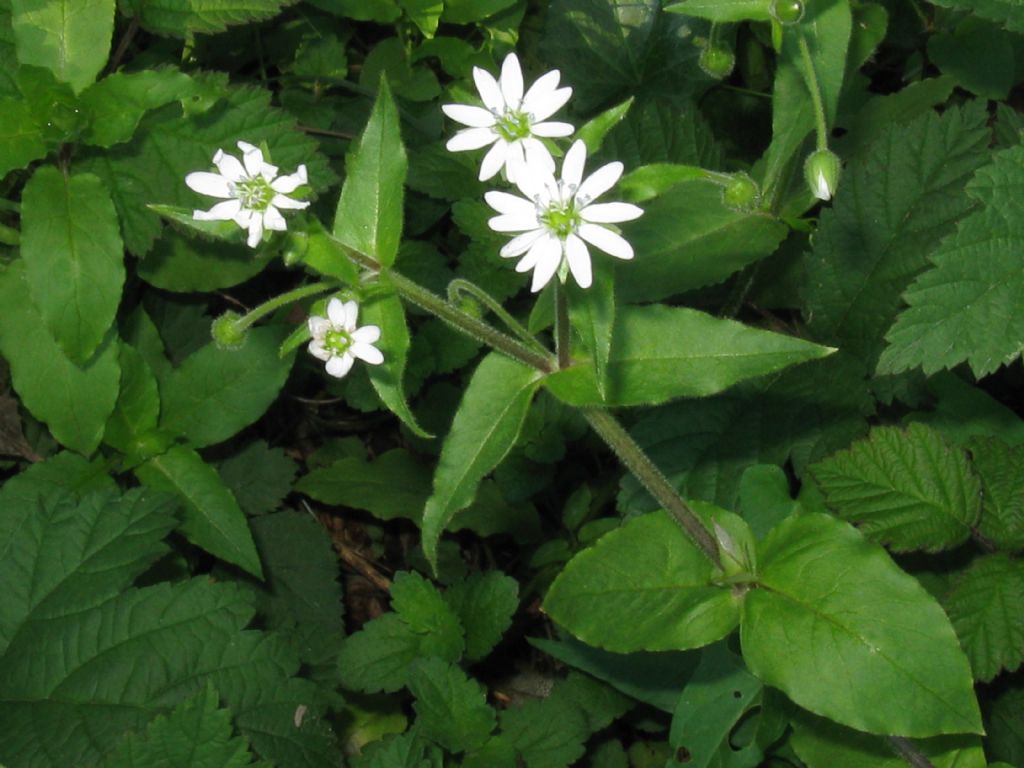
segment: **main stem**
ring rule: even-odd
[[[559,369],[569,368],[571,362],[570,337],[570,326],[568,312],[568,299],[565,286],[556,282],[554,286],[555,306],[555,343]]]
[[[798,43],[803,61],[807,86],[810,93],[815,114],[817,150],[828,149],[828,133],[825,110],[822,99],[820,86],[814,64],[804,32],[801,28],[798,32]]]

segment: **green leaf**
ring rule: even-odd
[[[91,454],[99,444],[107,419],[113,410],[118,396],[120,374],[116,339],[110,334],[88,363],[81,368],[68,359],[46,329],[42,318],[31,301],[26,301],[28,287],[22,262],[15,262],[0,272],[0,306],[6,307],[0,314],[0,350],[10,365],[12,381],[26,408],[37,418],[46,423],[55,438],[64,445],[83,454]]]
[[[80,100],[81,106],[88,114],[90,119],[89,126],[83,138],[85,143],[103,147],[108,147],[130,140],[144,114],[165,104],[190,97],[197,90],[191,77],[176,69],[162,68],[130,73],[116,72],[95,83],[82,92]]]
[[[716,318],[692,309],[654,305],[642,307],[622,307],[615,317],[614,340],[607,364],[607,399],[600,397],[592,366],[577,365],[547,377],[544,385],[557,397],[572,405],[610,405],[629,406],[658,404],[680,397],[701,397],[718,393],[743,380],[774,372],[797,363],[827,356],[835,351],[797,338],[755,329],[730,320]]]
[[[927,424],[940,431],[948,438],[962,445],[967,445],[973,437],[995,437],[1010,446],[1024,445],[1024,423],[1015,412],[980,388],[969,383],[952,373],[944,372],[927,380],[928,389],[934,400],[933,411],[914,413],[914,420]]]
[[[444,443],[434,479],[433,492],[424,509],[422,532],[423,549],[432,565],[436,567],[437,549],[441,534],[456,512],[472,504],[479,482],[501,462],[516,441],[541,377],[537,371],[492,351],[480,364],[470,380]]]
[[[149,724],[143,734],[130,736],[99,764],[101,768],[151,768],[158,765],[162,768],[246,768],[254,763],[246,740],[233,735],[231,711],[219,707],[219,696],[212,687],[207,687],[175,708],[169,715],[158,717]]]
[[[457,666],[438,658],[420,659],[413,667],[408,686],[415,698],[413,708],[417,716],[417,726],[421,733],[452,752],[466,751],[481,747],[488,739],[496,724],[495,712],[486,702],[485,692],[478,682],[471,679]]]
[[[5,176],[9,171],[23,167],[34,160],[44,157],[47,152],[47,146],[43,140],[41,132],[26,102],[22,99],[10,97],[0,97],[0,177]]]
[[[234,286],[251,278],[263,271],[276,254],[269,248],[254,252],[241,242],[243,231],[232,222],[197,223],[222,236],[226,235],[236,242],[211,241],[187,236],[177,231],[166,232],[145,259],[138,263],[138,275],[157,288],[181,293],[190,292],[208,292]],[[160,206],[151,206],[156,212]]]
[[[936,552],[952,548],[967,540],[980,515],[981,487],[961,450],[947,443],[940,434],[923,425],[913,424],[907,429],[881,427],[873,429],[867,439],[810,467],[811,474],[825,495],[826,504],[841,518],[855,524],[866,537],[899,552],[918,550]]]
[[[1003,671],[1014,672],[1024,661],[1024,617],[1019,609],[1024,602],[1024,564],[999,553],[979,558],[965,571],[957,576],[952,590],[943,600],[943,604],[971,664],[975,679],[985,682],[990,681]]]
[[[445,601],[456,613],[465,632],[465,656],[468,661],[473,662],[484,659],[499,641],[506,630],[511,626],[513,615],[518,607],[518,582],[498,571],[489,571],[481,573],[471,573],[464,579],[452,585],[444,594]]]
[[[142,26],[149,31],[162,36],[186,37],[195,33],[215,33],[223,31],[229,26],[267,19],[275,15],[285,6],[292,4],[295,0],[233,0],[229,4],[219,0],[126,0],[122,4],[122,10],[126,15],[137,18]]]
[[[393,264],[398,252],[402,228],[404,183],[408,164],[400,133],[399,117],[386,79],[381,79],[376,102],[366,127],[348,158],[346,165],[347,175],[336,212],[333,233],[343,243],[375,259],[387,268]]]
[[[445,0],[399,0],[399,4],[403,9],[410,20],[414,22],[426,38],[432,38],[437,30],[438,24],[445,7]]]
[[[936,4],[944,7],[966,12],[973,15],[996,22],[1012,31],[1019,32],[1024,32],[1024,8],[1015,0],[940,0]]]
[[[981,481],[982,497],[982,514],[977,526],[978,533],[1001,549],[1013,551],[1024,549],[1024,489],[1019,480],[1024,472],[1024,446],[1018,445],[1010,446],[995,437],[976,437],[968,443],[973,465]]]
[[[626,117],[634,101],[634,97],[630,97],[622,103],[610,108],[599,114],[580,127],[576,133],[576,138],[584,141],[588,155],[593,155],[599,151],[607,134]]]
[[[667,513],[659,511],[635,519],[601,538],[596,545],[575,556],[554,581],[545,599],[544,608],[554,621],[585,642],[618,653],[688,649],[704,646],[727,635],[735,628],[739,615],[739,603],[729,588],[714,585],[715,571],[711,563],[689,540]]]
[[[76,93],[92,83],[107,61],[114,26],[115,0],[10,0],[12,12],[11,21],[13,27],[19,63],[48,68],[61,81],[70,84]]]
[[[715,169],[722,167],[723,151],[712,130],[695,101],[677,99],[658,99],[640,94],[626,116],[608,132],[602,145],[601,156],[622,161],[627,168],[636,169],[649,164],[677,164]]]
[[[615,312],[614,277],[610,270],[598,268],[595,272],[593,285],[587,290],[580,289],[574,284],[569,287],[569,313],[570,325],[582,339],[584,347],[589,353],[597,392],[602,399],[607,398],[608,367],[614,330]]]
[[[301,478],[294,489],[326,504],[366,510],[381,520],[400,518],[419,520],[431,488],[429,468],[421,464],[405,449],[393,449],[382,454],[372,462],[357,458],[344,458],[327,467],[316,469]]]
[[[723,205],[720,186],[707,180],[695,180],[679,183],[644,205],[644,216],[622,228],[638,256],[635,262],[616,266],[617,287],[621,300],[627,302],[654,301],[700,287],[720,282],[744,267],[773,253],[787,233],[787,226],[764,213],[736,211]]]
[[[768,21],[771,17],[769,11],[770,3],[765,0],[684,0],[666,5],[664,10],[705,19],[715,22]]]
[[[161,427],[173,433],[183,435],[197,448],[224,441],[258,419],[276,398],[290,371],[293,358],[280,359],[276,350],[283,336],[280,327],[266,326],[250,330],[243,347],[236,350],[221,349],[211,342],[192,354],[161,383],[163,410]]]
[[[297,470],[296,462],[280,448],[270,448],[264,441],[255,441],[223,461],[218,465],[218,471],[224,483],[232,492],[242,509],[250,516],[262,515],[276,509],[290,492]]]
[[[515,0],[445,0],[443,20],[450,23],[459,24],[466,24],[481,21],[515,4]]]
[[[585,751],[584,743],[591,734],[586,714],[572,701],[554,699],[550,697],[546,699],[528,699],[523,705],[503,710],[499,716],[501,737],[512,745],[521,757],[521,761],[531,768],[566,768],[582,757]]]
[[[431,655],[453,661],[460,657],[464,648],[463,629],[456,614],[433,584],[417,573],[409,571],[397,574],[391,588],[392,608],[414,633],[430,638]]]
[[[1019,764],[1024,758],[1024,688],[1012,687],[1003,691],[995,700],[991,708],[987,724],[988,737],[987,746],[991,759],[1000,759]]]
[[[224,486],[214,468],[204,462],[198,453],[184,446],[175,446],[162,455],[152,458],[134,470],[140,481],[149,487],[175,494],[182,503],[184,520],[180,531],[193,543],[228,562],[235,564],[258,577],[262,577],[262,571],[246,518],[228,488]]]
[[[156,378],[143,357],[132,347],[122,342],[119,349],[120,381],[120,392],[113,412],[107,422],[103,438],[104,442],[127,454],[131,454],[139,448],[139,439],[156,429],[159,417],[160,403]]]
[[[382,334],[377,345],[384,357],[383,364],[367,367],[370,382],[386,406],[418,437],[430,439],[434,437],[419,426],[407,402],[404,392],[403,381],[410,341],[403,304],[397,293],[390,292],[385,295],[372,298],[361,306],[363,323],[379,326]]]
[[[92,356],[112,325],[120,300],[125,277],[122,242],[119,233],[117,215],[108,192],[100,179],[87,174],[68,177],[52,166],[43,166],[34,173],[23,192],[21,248],[30,294],[50,332],[72,360],[81,365]]]
[[[834,204],[823,210],[813,242],[815,247],[806,260],[805,314],[811,318],[810,329],[816,338],[851,352],[871,367],[884,347],[881,337],[901,308],[899,294],[927,264],[927,255],[969,209],[970,201],[960,192],[967,178],[988,156],[987,116],[980,102],[948,110],[940,117],[931,112],[905,125],[892,125],[864,152],[847,165]]]
[[[895,373],[920,366],[926,375],[967,361],[978,378],[1019,357],[1022,347],[1017,341],[1024,333],[1024,309],[1021,305],[1024,244],[1024,232],[1016,207],[1024,182],[1024,147],[1017,146],[996,154],[992,163],[979,170],[967,186],[967,195],[979,205],[930,256],[933,267],[921,274],[904,293],[903,300],[910,306],[899,315],[885,337],[889,344],[878,363],[880,373]]]
[[[954,78],[958,85],[983,98],[1005,100],[1014,83],[1014,37],[994,25],[976,17],[968,17],[949,32],[940,32],[928,38],[928,56],[941,72]]]
[[[881,548],[868,542],[851,526],[826,515],[811,514],[783,521],[766,539],[759,553],[758,587],[744,596],[740,633],[743,655],[749,669],[766,684],[779,688],[798,705],[842,724],[871,733],[923,737],[949,733],[981,733],[981,722],[967,661],[941,608],[916,580],[901,571]]]

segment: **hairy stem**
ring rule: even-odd
[[[921,753],[907,738],[895,736],[891,736],[886,738],[893,752],[914,768],[934,768],[934,766],[923,753]]]
[[[235,326],[240,332],[249,328],[258,320],[284,306],[304,298],[337,289],[337,284],[332,281],[324,281],[303,286],[275,297],[253,309],[236,322]]]
[[[568,311],[568,298],[565,286],[557,282],[554,286],[555,314],[555,334],[556,350],[559,369],[569,368],[571,362],[570,337],[570,327]]]
[[[804,72],[807,86],[812,100],[815,116],[817,147],[820,150],[828,148],[828,133],[826,115],[822,99],[820,86],[812,57],[802,28],[797,35],[800,51],[804,66]]]
[[[541,353],[547,353],[547,351],[539,341],[489,294],[485,290],[465,279],[457,278],[448,284],[448,297],[450,303],[455,304],[463,294],[467,294],[480,303],[501,320],[512,333],[529,346]]]

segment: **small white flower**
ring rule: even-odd
[[[826,178],[824,173],[819,170],[818,173],[814,191],[815,197],[823,201],[829,201],[832,196],[832,191]]]
[[[232,220],[248,231],[247,245],[254,248],[261,242],[264,230],[284,231],[288,227],[279,209],[305,209],[310,202],[294,200],[287,195],[307,182],[306,165],[300,165],[294,174],[278,177],[278,167],[265,162],[262,151],[253,145],[240,141],[236,144],[242,152],[242,161],[218,148],[212,160],[219,172],[194,172],[186,175],[185,183],[197,193],[225,199],[207,211],[195,210],[192,217],[196,220]]]
[[[340,378],[348,374],[356,357],[374,366],[383,363],[383,355],[373,344],[379,340],[381,332],[377,325],[356,326],[359,308],[355,301],[343,302],[337,298],[331,298],[327,307],[327,317],[313,316],[308,317],[308,326],[313,338],[308,347],[308,351],[317,358],[326,362],[326,370],[329,375]]]
[[[573,125],[562,122],[543,122],[567,102],[572,93],[571,87],[558,88],[560,74],[558,70],[551,71],[537,79],[525,93],[520,62],[513,52],[504,59],[498,81],[484,69],[474,67],[473,76],[484,107],[461,104],[444,105],[442,109],[448,117],[469,127],[458,132],[447,144],[448,151],[474,150],[493,144],[483,159],[479,175],[481,181],[491,178],[504,167],[509,181],[515,183],[517,176],[527,165],[544,166],[552,174],[556,165],[540,137],[555,138],[569,136],[575,131]]]
[[[500,256],[510,258],[525,254],[516,266],[518,273],[534,269],[531,290],[535,292],[544,287],[557,271],[564,283],[567,269],[583,289],[592,284],[592,271],[588,243],[617,258],[628,260],[634,255],[631,245],[617,233],[601,225],[632,220],[644,213],[638,206],[621,202],[593,204],[593,200],[607,191],[617,182],[623,171],[623,164],[616,161],[603,166],[583,180],[582,176],[586,158],[584,142],[577,140],[564,157],[560,181],[543,168],[529,166],[516,182],[526,199],[500,191],[489,191],[485,196],[487,203],[500,214],[487,222],[497,232],[521,232],[501,249]]]

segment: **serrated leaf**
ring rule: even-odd
[[[144,114],[165,104],[190,97],[196,90],[193,80],[183,72],[172,68],[162,68],[129,73],[115,72],[92,85],[82,92],[80,99],[81,106],[89,114],[90,122],[83,139],[86,143],[104,147],[109,147],[130,140]]]
[[[219,708],[219,696],[213,688],[208,687],[175,708],[168,716],[160,716],[150,723],[143,734],[129,737],[99,764],[101,768],[151,768],[158,765],[162,768],[246,768],[253,765],[253,758],[245,739],[233,735],[231,711]]]
[[[276,352],[284,333],[277,327],[267,326],[250,330],[243,347],[236,350],[221,349],[212,341],[190,356],[161,383],[163,406],[161,427],[172,433],[184,436],[197,448],[226,440],[259,418],[276,398],[290,371],[293,357],[281,360]]]
[[[601,538],[596,545],[575,556],[554,581],[545,598],[544,610],[558,623],[584,642],[615,652],[679,650],[700,647],[723,637],[736,627],[740,606],[729,588],[713,584],[715,570],[710,561],[690,541],[667,513],[660,511],[634,519]]]
[[[872,368],[883,347],[881,336],[900,310],[899,294],[927,264],[927,255],[969,209],[972,203],[960,191],[969,175],[989,157],[987,116],[981,104],[947,110],[941,117],[930,112],[905,125],[893,125],[845,168],[834,204],[822,212],[814,240],[814,249],[806,259],[805,309],[814,337],[852,353]],[[878,193],[883,184],[886,194]]]
[[[743,655],[749,669],[768,685],[779,688],[798,705],[847,726],[870,733],[923,737],[951,733],[981,733],[981,722],[968,665],[951,626],[941,608],[915,579],[901,571],[881,548],[868,542],[850,525],[819,513],[784,520],[766,539],[759,551],[758,586],[744,595],[740,634]]]
[[[518,582],[498,571],[489,571],[482,573],[473,573],[448,588],[444,594],[445,601],[456,613],[465,632],[465,656],[468,661],[473,662],[483,659],[499,641],[512,622],[513,615],[518,607]]]
[[[119,303],[124,282],[123,247],[119,233],[117,215],[107,190],[100,179],[88,174],[68,177],[52,166],[43,166],[34,173],[23,192],[21,249],[30,293],[48,329],[70,358],[80,365],[92,356],[112,325]]]
[[[487,741],[496,723],[495,711],[486,703],[485,692],[478,682],[469,678],[458,666],[437,658],[421,659],[413,667],[408,686],[415,698],[413,708],[417,716],[417,727],[423,735],[435,741],[450,751],[457,752],[479,748]]]
[[[175,494],[182,503],[184,520],[180,531],[194,544],[258,577],[262,577],[262,571],[246,518],[229,490],[224,485],[213,467],[205,463],[198,453],[186,446],[175,446],[162,455],[154,457],[135,469],[135,473],[143,483],[149,487]]]
[[[196,33],[218,33],[232,25],[267,19],[279,13],[282,8],[291,4],[295,0],[233,0],[229,4],[219,0],[126,0],[123,10],[126,14],[137,18],[144,28],[159,35],[181,37]]]
[[[368,367],[367,371],[372,385],[386,406],[418,437],[429,438],[434,437],[420,427],[408,404],[404,391],[403,381],[410,342],[410,338],[403,305],[397,293],[389,293],[383,296],[373,298],[361,306],[363,323],[377,325],[381,330],[381,336],[377,346],[385,357],[382,364]]]
[[[478,366],[465,391],[444,444],[434,479],[433,492],[424,509],[422,528],[423,549],[432,565],[436,567],[437,548],[441,533],[457,512],[471,504],[480,481],[499,464],[515,443],[535,392],[541,380],[541,373],[492,351]]]
[[[1024,32],[1024,8],[1015,0],[940,0],[935,4],[956,10],[964,11],[982,18],[997,22],[1011,31]]]
[[[388,267],[394,263],[401,238],[403,210],[404,184],[408,164],[400,133],[399,117],[385,77],[380,82],[376,102],[366,127],[346,163],[347,176],[341,192],[334,223],[333,234],[344,243]]]
[[[1021,304],[1024,237],[1017,205],[1024,187],[1024,147],[1017,146],[996,154],[992,163],[979,170],[967,186],[967,194],[980,206],[929,256],[933,266],[918,277],[902,296],[909,307],[901,313],[885,336],[889,344],[878,363],[880,373],[896,373],[919,366],[927,375],[966,361],[978,378],[1019,357],[1021,350],[1020,338],[1024,338],[1024,308]]]
[[[265,442],[255,441],[220,463],[218,470],[222,480],[232,492],[242,509],[250,516],[261,515],[277,509],[291,490],[297,470],[296,462],[280,448],[270,448]]]
[[[928,57],[942,73],[952,76],[958,85],[980,97],[997,100],[1006,100],[1013,85],[1014,51],[1014,39],[1012,35],[979,18],[967,18],[949,32],[942,31],[928,39]]]
[[[503,710],[499,716],[501,737],[513,746],[529,768],[567,768],[585,753],[584,743],[590,734],[586,716],[580,708],[568,701],[553,701],[549,699],[530,699],[520,706]]]
[[[4,176],[10,171],[25,166],[29,163],[46,155],[47,149],[40,130],[24,99],[0,96],[0,177]]]
[[[569,287],[569,316],[571,328],[582,337],[585,349],[589,352],[597,391],[600,397],[607,398],[607,371],[612,345],[615,321],[615,299],[614,280],[611,270],[598,268],[594,277],[593,285],[587,290],[580,289],[574,284]]]
[[[159,418],[160,404],[156,378],[140,353],[122,341],[119,348],[120,390],[114,410],[106,424],[103,441],[125,453],[131,453],[137,446],[138,439],[155,429]]]
[[[617,405],[622,406],[655,405],[679,397],[700,397],[715,394],[743,380],[774,372],[794,364],[826,356],[835,351],[797,338],[755,329],[730,320],[716,318],[692,309],[654,305],[642,307],[621,307],[616,314],[612,345],[607,364],[607,398],[601,398],[592,366],[577,365],[548,377],[544,384],[557,398],[574,405]]]
[[[969,537],[981,511],[981,488],[962,451],[946,442],[937,432],[923,425],[913,424],[905,430],[894,427],[880,427],[872,430],[867,439],[810,467],[810,472],[825,495],[826,504],[841,518],[855,524],[866,537],[899,552],[918,550],[936,552],[955,547]]]
[[[965,571],[957,576],[952,590],[942,601],[970,662],[976,679],[986,683],[1003,671],[1014,672],[1024,661],[1024,619],[1019,608],[1024,602],[1024,564],[1005,555],[990,555],[978,559]]]
[[[11,0],[11,18],[19,63],[48,68],[61,81],[71,84],[76,94],[92,83],[107,61],[114,26],[115,0]]]
[[[436,655],[443,659],[454,661],[460,657],[464,648],[464,636],[463,629],[456,614],[433,584],[417,573],[409,571],[397,574],[392,584],[391,591],[392,608],[407,626],[416,634],[429,638],[429,645],[424,647],[428,655]]]
[[[1001,759],[1018,765],[1024,757],[1024,688],[1010,687],[1002,692],[995,700],[991,708],[987,723],[988,738],[987,743],[991,759]]]
[[[515,4],[515,0],[445,0],[444,21],[457,24],[466,24],[481,21]]]
[[[1024,549],[1024,487],[1019,480],[1024,474],[1024,446],[1016,445],[1011,447],[997,438],[980,436],[971,440],[967,446],[971,454],[973,466],[980,478],[982,490],[982,512],[977,528],[980,535],[1002,549],[1012,551]]]
[[[91,454],[99,444],[108,418],[117,400],[120,375],[116,338],[110,333],[90,361],[81,368],[69,359],[46,330],[42,317],[31,301],[26,301],[28,287],[22,262],[14,262],[0,273],[0,305],[6,308],[0,315],[0,350],[10,365],[12,381],[26,408],[37,418],[46,423],[56,439],[66,446],[84,454]]]
[[[275,256],[274,250],[268,248],[255,252],[240,242],[243,231],[232,222],[215,222],[207,229],[216,230],[219,236],[226,235],[235,242],[214,241],[186,235],[177,231],[166,231],[144,260],[138,262],[138,275],[148,283],[158,288],[179,293],[192,292],[209,292],[234,286],[251,278],[263,271]],[[155,212],[159,206],[149,206]]]

